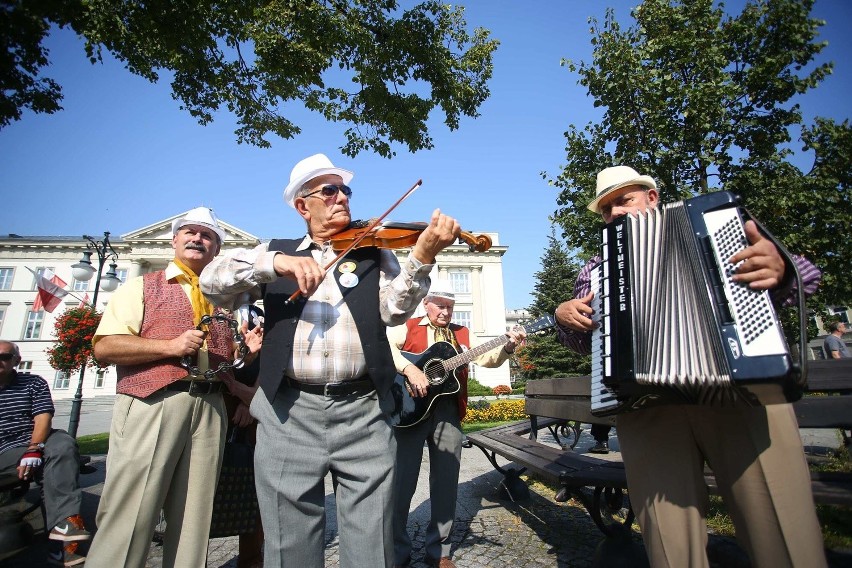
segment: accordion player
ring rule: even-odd
[[[772,404],[797,400],[802,391],[798,366],[794,364],[768,292],[755,290],[730,278],[737,267],[727,260],[748,244],[743,229],[743,211],[737,204],[738,198],[730,192],[721,191],[619,217],[603,228],[601,254],[603,261],[591,272],[594,311],[597,327],[592,334],[592,414],[604,416],[660,404],[681,403],[720,404],[742,401],[752,404]]]

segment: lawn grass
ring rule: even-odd
[[[86,455],[107,454],[109,443],[109,433],[101,433],[99,434],[81,436],[77,438],[77,441],[81,455]]]
[[[462,430],[464,434],[467,434],[494,427],[509,423],[509,422],[503,421],[498,422],[486,422],[464,423],[462,425]]]

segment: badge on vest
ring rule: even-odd
[[[342,274],[353,273],[357,267],[356,263],[351,261],[347,261],[340,264],[338,269]]]
[[[339,279],[340,285],[346,288],[352,288],[356,286],[359,282],[359,277],[352,273],[342,273]]]

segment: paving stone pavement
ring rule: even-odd
[[[555,503],[550,491],[533,492],[530,501],[514,503],[498,494],[501,477],[478,448],[463,450],[456,521],[453,531],[453,560],[459,568],[514,568],[523,567],[546,568],[591,567],[602,536],[584,509],[577,502]],[[428,488],[428,454],[424,454],[424,462],[409,519],[409,528],[414,544],[413,568],[426,568],[422,555],[423,536],[429,517]],[[708,550],[713,568],[748,568],[748,559],[732,538],[711,535]],[[34,545],[10,558],[0,559],[0,568],[39,568],[46,565],[46,540],[37,514],[30,519],[37,528]],[[89,527],[94,527],[94,518],[104,480],[105,456],[94,456],[92,462],[98,471],[80,477],[84,492],[83,515]],[[238,538],[211,539],[208,550],[207,568],[236,568]],[[334,496],[327,482],[326,568],[339,568],[338,541]],[[828,560],[832,568],[852,565],[852,555],[845,551],[833,551]],[[157,568],[162,567],[162,548],[153,542],[146,567]],[[820,446],[831,442],[802,431],[806,446]],[[586,451],[594,442],[585,430],[577,446],[577,451]],[[634,532],[631,538],[641,559],[644,553],[639,535]],[[611,559],[602,565],[624,566],[630,564],[622,559]],[[617,439],[613,436],[611,458],[619,458]]]

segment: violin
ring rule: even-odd
[[[367,222],[354,224],[348,229],[332,237],[333,249],[341,252],[322,269],[327,270],[335,264],[351,250],[358,247],[369,246],[391,249],[413,246],[422,232],[428,227],[428,223],[385,223],[380,225],[385,217],[422,185],[422,180],[418,180],[415,184],[386,211],[380,216]],[[488,250],[493,242],[487,235],[476,236],[466,232],[462,232],[459,238],[469,245],[471,252],[482,252]],[[291,303],[295,301],[302,295],[298,289],[284,303]]]
[[[355,244],[352,248],[369,247],[375,247],[383,249],[399,249],[413,246],[422,232],[428,227],[428,223],[422,222],[401,223],[388,221],[371,227],[372,223],[360,221],[356,221],[347,229],[333,236],[331,242],[334,251],[343,251]],[[492,240],[487,234],[476,235],[462,230],[459,239],[468,244],[470,252],[485,252],[492,246]]]

